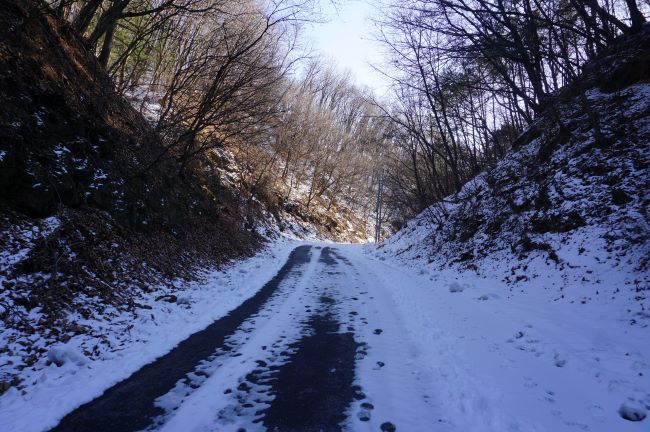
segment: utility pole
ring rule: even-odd
[[[383,169],[379,171],[377,191],[376,213],[375,230],[375,242],[378,243],[381,241],[381,228],[383,205]]]

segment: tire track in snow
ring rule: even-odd
[[[240,331],[233,337],[242,341],[233,357],[226,358],[217,371],[191,396],[179,408],[162,427],[161,432],[184,430],[199,430],[207,432],[264,431],[339,431],[355,391],[353,384],[355,361],[358,351],[352,333],[339,333],[341,325],[335,316],[340,316],[341,287],[346,285],[346,276],[332,255],[332,248],[324,247],[318,260],[312,259],[298,283],[284,285],[260,313],[271,317],[267,321],[257,320],[248,339],[244,340]],[[328,408],[323,409],[323,400],[328,400]],[[296,410],[297,394],[300,408]],[[297,380],[295,374],[300,374],[302,378]]]
[[[166,413],[161,407],[155,405],[154,401],[174,388],[178,382],[194,371],[197,365],[213,356],[218,349],[223,347],[228,336],[234,333],[246,319],[257,313],[272,296],[286,277],[294,270],[310,262],[310,246],[299,246],[291,253],[287,262],[280,270],[257,294],[245,301],[238,307],[222,318],[178,344],[173,350],[142,368],[129,377],[105,391],[103,395],[88,403],[81,406],[66,416],[61,421],[52,431],[57,432],[71,431],[120,432],[141,430],[150,427],[153,419]]]
[[[245,430],[249,432],[260,430],[261,412],[272,398],[268,393],[268,381],[277,369],[286,362],[292,351],[289,345],[301,337],[309,317],[313,315],[318,301],[317,291],[313,286],[315,271],[318,265],[316,259],[311,259],[309,263],[289,279],[284,281],[279,289],[257,314],[251,316],[226,340],[232,351],[218,358],[209,366],[213,370],[196,391],[184,396],[187,386],[180,385],[157,402],[166,407],[168,415],[160,419],[160,432],[175,432],[181,430],[193,430],[226,432]],[[180,400],[173,401],[174,393],[180,393]]]
[[[291,346],[294,353],[284,365],[280,367],[272,380],[270,393],[275,396],[270,405],[263,413],[263,424],[271,432],[329,432],[341,431],[341,425],[347,417],[346,412],[354,399],[355,395],[354,383],[355,367],[358,345],[352,332],[339,332],[341,325],[334,314],[337,300],[341,293],[329,291],[330,287],[321,287],[320,311],[308,320],[308,334]],[[324,247],[318,262],[325,264],[326,273],[330,275],[341,274],[337,271],[338,263],[330,247]]]

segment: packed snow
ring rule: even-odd
[[[494,260],[492,272],[483,266],[481,276],[472,271],[453,269],[434,270],[428,258],[395,258],[394,250],[368,247],[367,252],[374,258],[382,258],[382,280],[395,286],[391,293],[398,306],[397,313],[406,318],[408,335],[417,342],[422,360],[420,364],[431,378],[431,385],[441,424],[436,430],[523,431],[645,431],[649,425],[639,420],[650,403],[650,362],[650,323],[627,311],[632,305],[625,295],[612,295],[624,286],[621,272],[598,269],[599,282],[585,282],[575,286],[569,271],[551,276],[543,274],[547,264],[542,261],[529,270],[544,276],[512,284],[494,278],[507,271],[512,263],[504,258]]]
[[[0,396],[0,429],[10,431],[42,431],[53,427],[66,413],[100,395],[105,389],[126,378],[141,367],[166,353],[181,341],[227,313],[262,287],[284,263],[294,244],[286,242],[277,242],[254,257],[221,271],[213,270],[204,274],[200,281],[184,286],[179,280],[174,290],[183,290],[176,302],[156,301],[162,291],[157,289],[137,300],[143,306],[134,313],[126,312],[107,313],[99,319],[85,319],[77,317],[76,323],[91,328],[90,333],[72,336],[66,344],[49,347],[47,354],[31,367],[20,370],[15,370],[14,363],[21,362],[10,353],[20,348],[14,346],[17,332],[11,328],[0,327],[0,346],[5,349],[0,354],[0,376],[20,375],[26,388],[19,390],[12,386]],[[36,348],[44,347],[45,341],[34,336],[31,341]],[[50,229],[57,224],[54,219],[43,229]],[[88,359],[84,353],[93,353],[93,360]],[[38,308],[31,312],[38,315]],[[36,408],[39,415],[33,415]]]
[[[621,270],[591,267],[598,275],[576,286],[567,272],[544,273],[547,262],[531,263],[530,270],[541,275],[513,284],[488,274],[454,268],[435,269],[424,255],[407,256],[393,243],[379,248],[375,245],[330,245],[337,259],[334,268],[318,259],[324,245],[312,245],[310,262],[289,275],[259,313],[249,319],[228,339],[231,349],[198,366],[189,385],[179,381],[177,387],[155,402],[167,412],[158,422],[162,431],[250,431],[265,430],[258,414],[274,400],[263,380],[254,385],[246,381],[259,365],[281,367],[291,353],[291,344],[306,334],[302,324],[324,292],[336,303],[335,314],[342,331],[352,331],[359,346],[355,366],[355,397],[341,426],[346,431],[398,430],[411,432],[450,431],[648,431],[647,414],[650,404],[650,334],[647,318],[629,314],[629,297],[613,294],[624,286]],[[279,269],[296,243],[273,244],[271,250],[229,268],[226,272],[207,275],[205,281],[187,288],[174,302],[147,300],[152,309],[144,309],[138,319],[111,324],[96,322],[113,341],[114,348],[89,361],[81,353],[90,340],[74,337],[65,345],[50,347],[48,365],[39,363],[28,375],[25,395],[14,389],[0,396],[0,418],[7,431],[40,431],[54,426],[61,417],[174,347],[181,340],[228,312],[254,293]],[[492,263],[496,276],[510,263],[503,258]],[[419,235],[396,237],[401,247]]]

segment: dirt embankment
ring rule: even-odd
[[[152,161],[165,150],[163,145],[145,119],[114,91],[110,78],[68,25],[55,17],[44,4],[33,0],[0,0],[0,189],[0,282],[3,288],[0,297],[0,316],[8,327],[19,327],[33,333],[52,327],[52,321],[59,321],[63,329],[73,325],[63,318],[67,310],[86,316],[101,314],[107,306],[134,307],[134,295],[172,277],[190,276],[198,266],[217,265],[235,257],[250,254],[260,243],[258,236],[245,226],[240,193],[222,182],[212,160],[199,160],[192,168],[181,173],[172,157],[150,167]],[[40,323],[27,322],[24,317],[38,307]]]

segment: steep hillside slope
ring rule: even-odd
[[[309,186],[307,182],[292,181],[292,188],[280,180],[268,175],[261,177],[248,167],[246,158],[238,157],[238,152],[227,147],[216,151],[223,162],[222,173],[224,183],[235,189],[243,190],[250,202],[263,216],[256,219],[259,231],[269,238],[290,237],[299,239],[322,240],[357,243],[367,241],[373,228],[368,225],[371,218],[368,200],[362,202],[347,200],[343,197],[337,197],[337,201],[333,202],[319,196],[308,199]],[[259,159],[268,158],[267,154]]]
[[[197,267],[218,265],[237,256],[248,255],[260,245],[260,237],[246,225],[241,195],[221,181],[215,161],[201,160],[181,174],[172,157],[152,166],[151,162],[165,149],[143,117],[114,92],[110,79],[66,24],[54,17],[47,7],[38,1],[4,0],[0,1],[0,175],[0,314],[6,329],[17,329],[26,334],[40,333],[54,340],[89,330],[71,319],[102,316],[111,307],[132,309],[137,306],[135,295],[168,286],[171,277],[190,276]],[[42,354],[26,343],[26,367]]]
[[[556,95],[553,105],[513,145],[513,150],[501,161],[464,186],[461,192],[428,209],[380,247],[396,255],[427,260],[438,267],[451,266],[492,273],[491,262],[499,268],[498,276],[512,282],[530,279],[544,273],[562,273],[570,284],[574,278],[596,282],[599,278],[597,269],[609,268],[628,276],[628,292],[636,293],[641,303],[648,288],[648,268],[650,264],[650,70],[650,28],[645,33],[625,40],[588,66],[578,83]]]
[[[426,210],[395,235],[379,245],[366,245],[366,253],[419,279],[416,283],[393,278],[396,298],[409,300],[414,308],[425,309],[416,334],[431,342],[430,363],[435,365],[437,394],[445,395],[441,403],[454,420],[468,424],[461,430],[592,431],[647,431],[650,402],[648,351],[650,344],[650,72],[650,31],[625,41],[588,66],[580,82],[556,96],[555,104],[522,135],[506,157],[465,185],[461,192]]]

